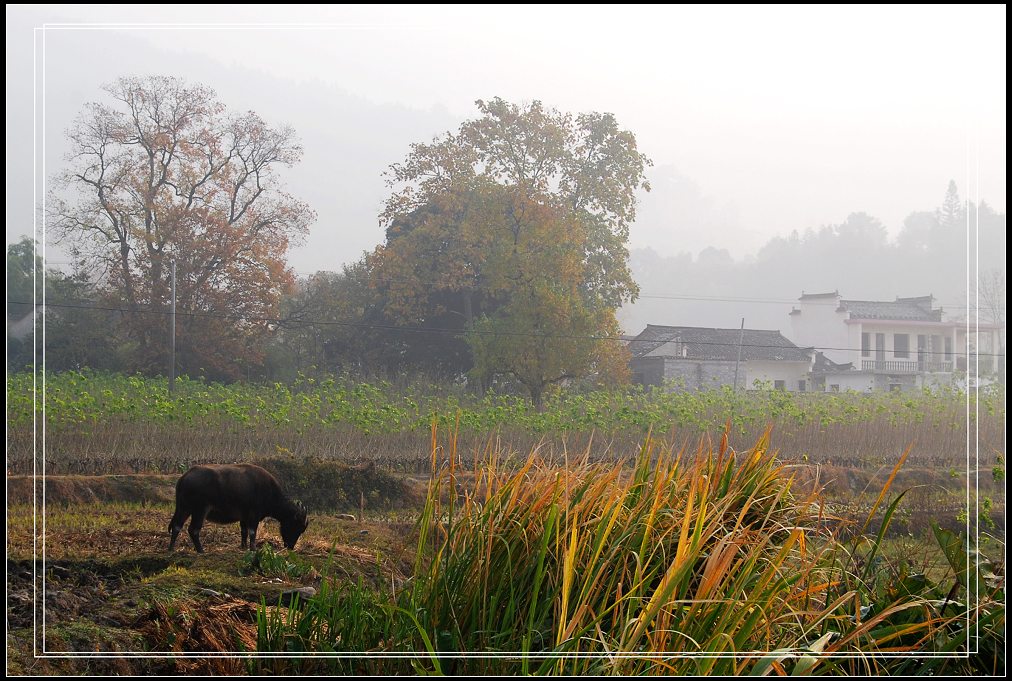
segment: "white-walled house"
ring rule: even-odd
[[[696,390],[735,384],[735,367],[741,352],[737,375],[737,387],[751,389],[758,383],[777,389],[792,391],[806,391],[811,389],[809,383],[815,352],[809,348],[800,348],[775,330],[733,329],[648,325],[645,330],[628,341],[632,357],[630,366],[634,382],[649,386],[667,385],[687,390]]]
[[[1004,326],[971,320],[968,325],[966,321],[957,321],[956,360],[956,371],[966,374],[975,375],[986,381],[997,380],[1004,382],[1005,366],[1005,350],[1003,340]]]
[[[792,336],[799,344],[817,348],[824,357],[815,363],[812,380],[814,390],[871,392],[878,390],[903,390],[952,383],[954,375],[967,370],[967,331],[965,322],[944,320],[942,308],[933,308],[933,296],[898,298],[894,301],[845,300],[835,291],[830,293],[802,294],[798,306],[791,311]],[[979,331],[971,327],[971,363],[982,360],[981,377],[1004,368],[1003,358],[997,357],[1000,326],[982,324]]]

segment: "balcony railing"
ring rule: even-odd
[[[957,370],[964,371],[979,372],[980,376],[984,376],[996,373],[1003,374],[1005,370],[1005,366],[1004,357],[996,357],[992,355],[982,356],[971,354],[968,364],[966,357],[962,356],[957,358]]]
[[[920,361],[898,360],[862,360],[862,369],[868,371],[895,373],[905,373],[912,374],[930,372],[953,372],[953,361]]]

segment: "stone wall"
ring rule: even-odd
[[[671,358],[665,358],[664,375],[666,380],[673,381],[685,390],[694,390],[718,388],[725,385],[733,385],[735,372],[735,362],[729,361],[705,361]],[[745,379],[744,362],[738,372],[738,387],[745,387]]]
[[[694,390],[718,388],[724,385],[731,385],[734,381],[735,361],[704,361],[666,357],[644,357],[632,360],[630,365],[634,382],[649,386],[661,385],[665,382],[672,381],[676,390]],[[745,387],[745,367],[743,362],[739,368],[738,383],[739,387]]]

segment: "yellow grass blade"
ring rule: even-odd
[[[865,531],[873,518],[875,513],[893,482],[896,476],[912,449],[913,445],[912,442],[904,452],[894,467],[890,475],[882,489],[876,501],[868,515],[861,529],[861,534]]]

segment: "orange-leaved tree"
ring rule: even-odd
[[[104,88],[109,102],[88,104],[68,133],[71,144],[66,171],[60,174],[49,202],[58,237],[95,266],[105,298],[124,308],[123,325],[132,345],[135,370],[165,373],[171,262],[175,260],[177,273],[177,362],[181,371],[231,379],[262,359],[262,342],[283,293],[294,282],[285,260],[290,245],[303,237],[314,215],[308,206],[285,192],[276,169],[296,163],[303,152],[291,127],[273,127],[253,112],[229,114],[210,88],[169,77],[122,78]]]

